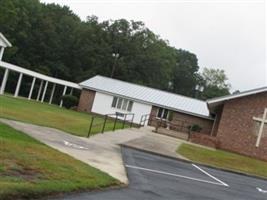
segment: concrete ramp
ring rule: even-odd
[[[170,157],[187,160],[186,158],[182,156],[177,154],[176,151],[179,145],[180,145],[186,141],[172,137],[155,133],[153,132],[154,128],[152,127],[146,126],[148,127],[143,127],[139,129],[133,130],[144,134],[143,136],[123,143],[122,145],[132,148],[148,152]]]

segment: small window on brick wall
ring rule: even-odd
[[[160,108],[158,109],[157,118],[163,119],[167,119],[168,117],[169,110],[168,109]]]
[[[133,103],[133,101],[126,99],[118,97],[113,97],[113,99],[111,107],[123,110],[130,112],[132,111]]]

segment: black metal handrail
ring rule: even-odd
[[[176,119],[175,121],[180,123],[175,123],[166,119],[158,118],[154,115],[150,114],[144,114],[146,115],[142,115],[140,120],[139,127],[145,126],[145,123],[148,122],[148,124],[155,122],[155,132],[158,132],[158,129],[162,127],[163,128],[167,128],[168,126],[170,130],[178,131],[186,133],[189,133],[189,139],[193,131],[192,130],[192,124],[194,124],[196,123],[191,121],[185,120],[180,120]],[[205,127],[201,126],[202,130],[207,130],[210,128],[203,126]]]
[[[102,122],[95,124],[94,122],[95,118],[99,118],[99,116],[92,116],[91,121],[90,123],[87,137],[91,137],[90,136],[92,132],[92,128],[99,126],[102,126],[101,131],[101,133],[104,133],[105,129],[107,124],[114,123],[112,130],[115,131],[116,129],[117,122],[120,121],[122,122],[122,127],[120,128],[124,129],[125,128],[125,124],[128,123],[130,124],[130,127],[132,127],[134,118],[134,113],[123,113],[124,116],[123,119],[119,119],[120,113],[111,113],[113,114],[108,114],[104,115],[103,122]],[[127,116],[131,116],[131,119],[129,120],[127,120]],[[110,122],[107,120],[111,120]]]

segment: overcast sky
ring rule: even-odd
[[[143,21],[147,27],[164,39],[168,40],[171,46],[188,50],[197,55],[200,67],[217,68],[224,69],[232,86],[232,90],[240,89],[241,91],[267,85],[266,48],[266,6],[264,0],[193,0],[189,1],[175,0],[155,1],[157,0],[142,0],[106,1],[100,0],[96,1],[88,0],[41,0],[41,2],[50,3],[56,3],[69,6],[71,10],[83,20],[89,15],[94,15],[98,16],[100,21],[111,19],[119,19],[124,18],[130,20]]]

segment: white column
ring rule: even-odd
[[[43,85],[43,80],[41,80],[41,81],[38,92],[37,99],[35,100],[39,101],[41,93],[41,92]]]
[[[54,91],[55,91],[56,83],[54,83],[53,86],[50,97],[49,104],[51,104],[53,99]]]
[[[8,77],[9,71],[9,69],[6,69],[4,75],[1,86],[0,93],[0,94],[4,94],[5,89]]]
[[[23,75],[23,73],[20,73],[16,88],[15,92],[14,97],[17,97],[19,93],[20,88]]]
[[[48,84],[48,81],[46,81],[46,82],[42,96],[41,102],[43,103],[44,101],[45,96]]]
[[[64,86],[64,88],[62,96],[64,96],[66,92],[67,88],[67,86]],[[63,103],[62,99],[60,102],[60,107],[62,107]]]
[[[74,94],[73,93],[73,88],[71,88],[70,95]]]
[[[31,98],[34,87],[36,79],[36,77],[33,77],[33,78],[30,90],[28,97],[29,101]]]
[[[1,62],[4,52],[4,47],[0,47],[0,60]]]

